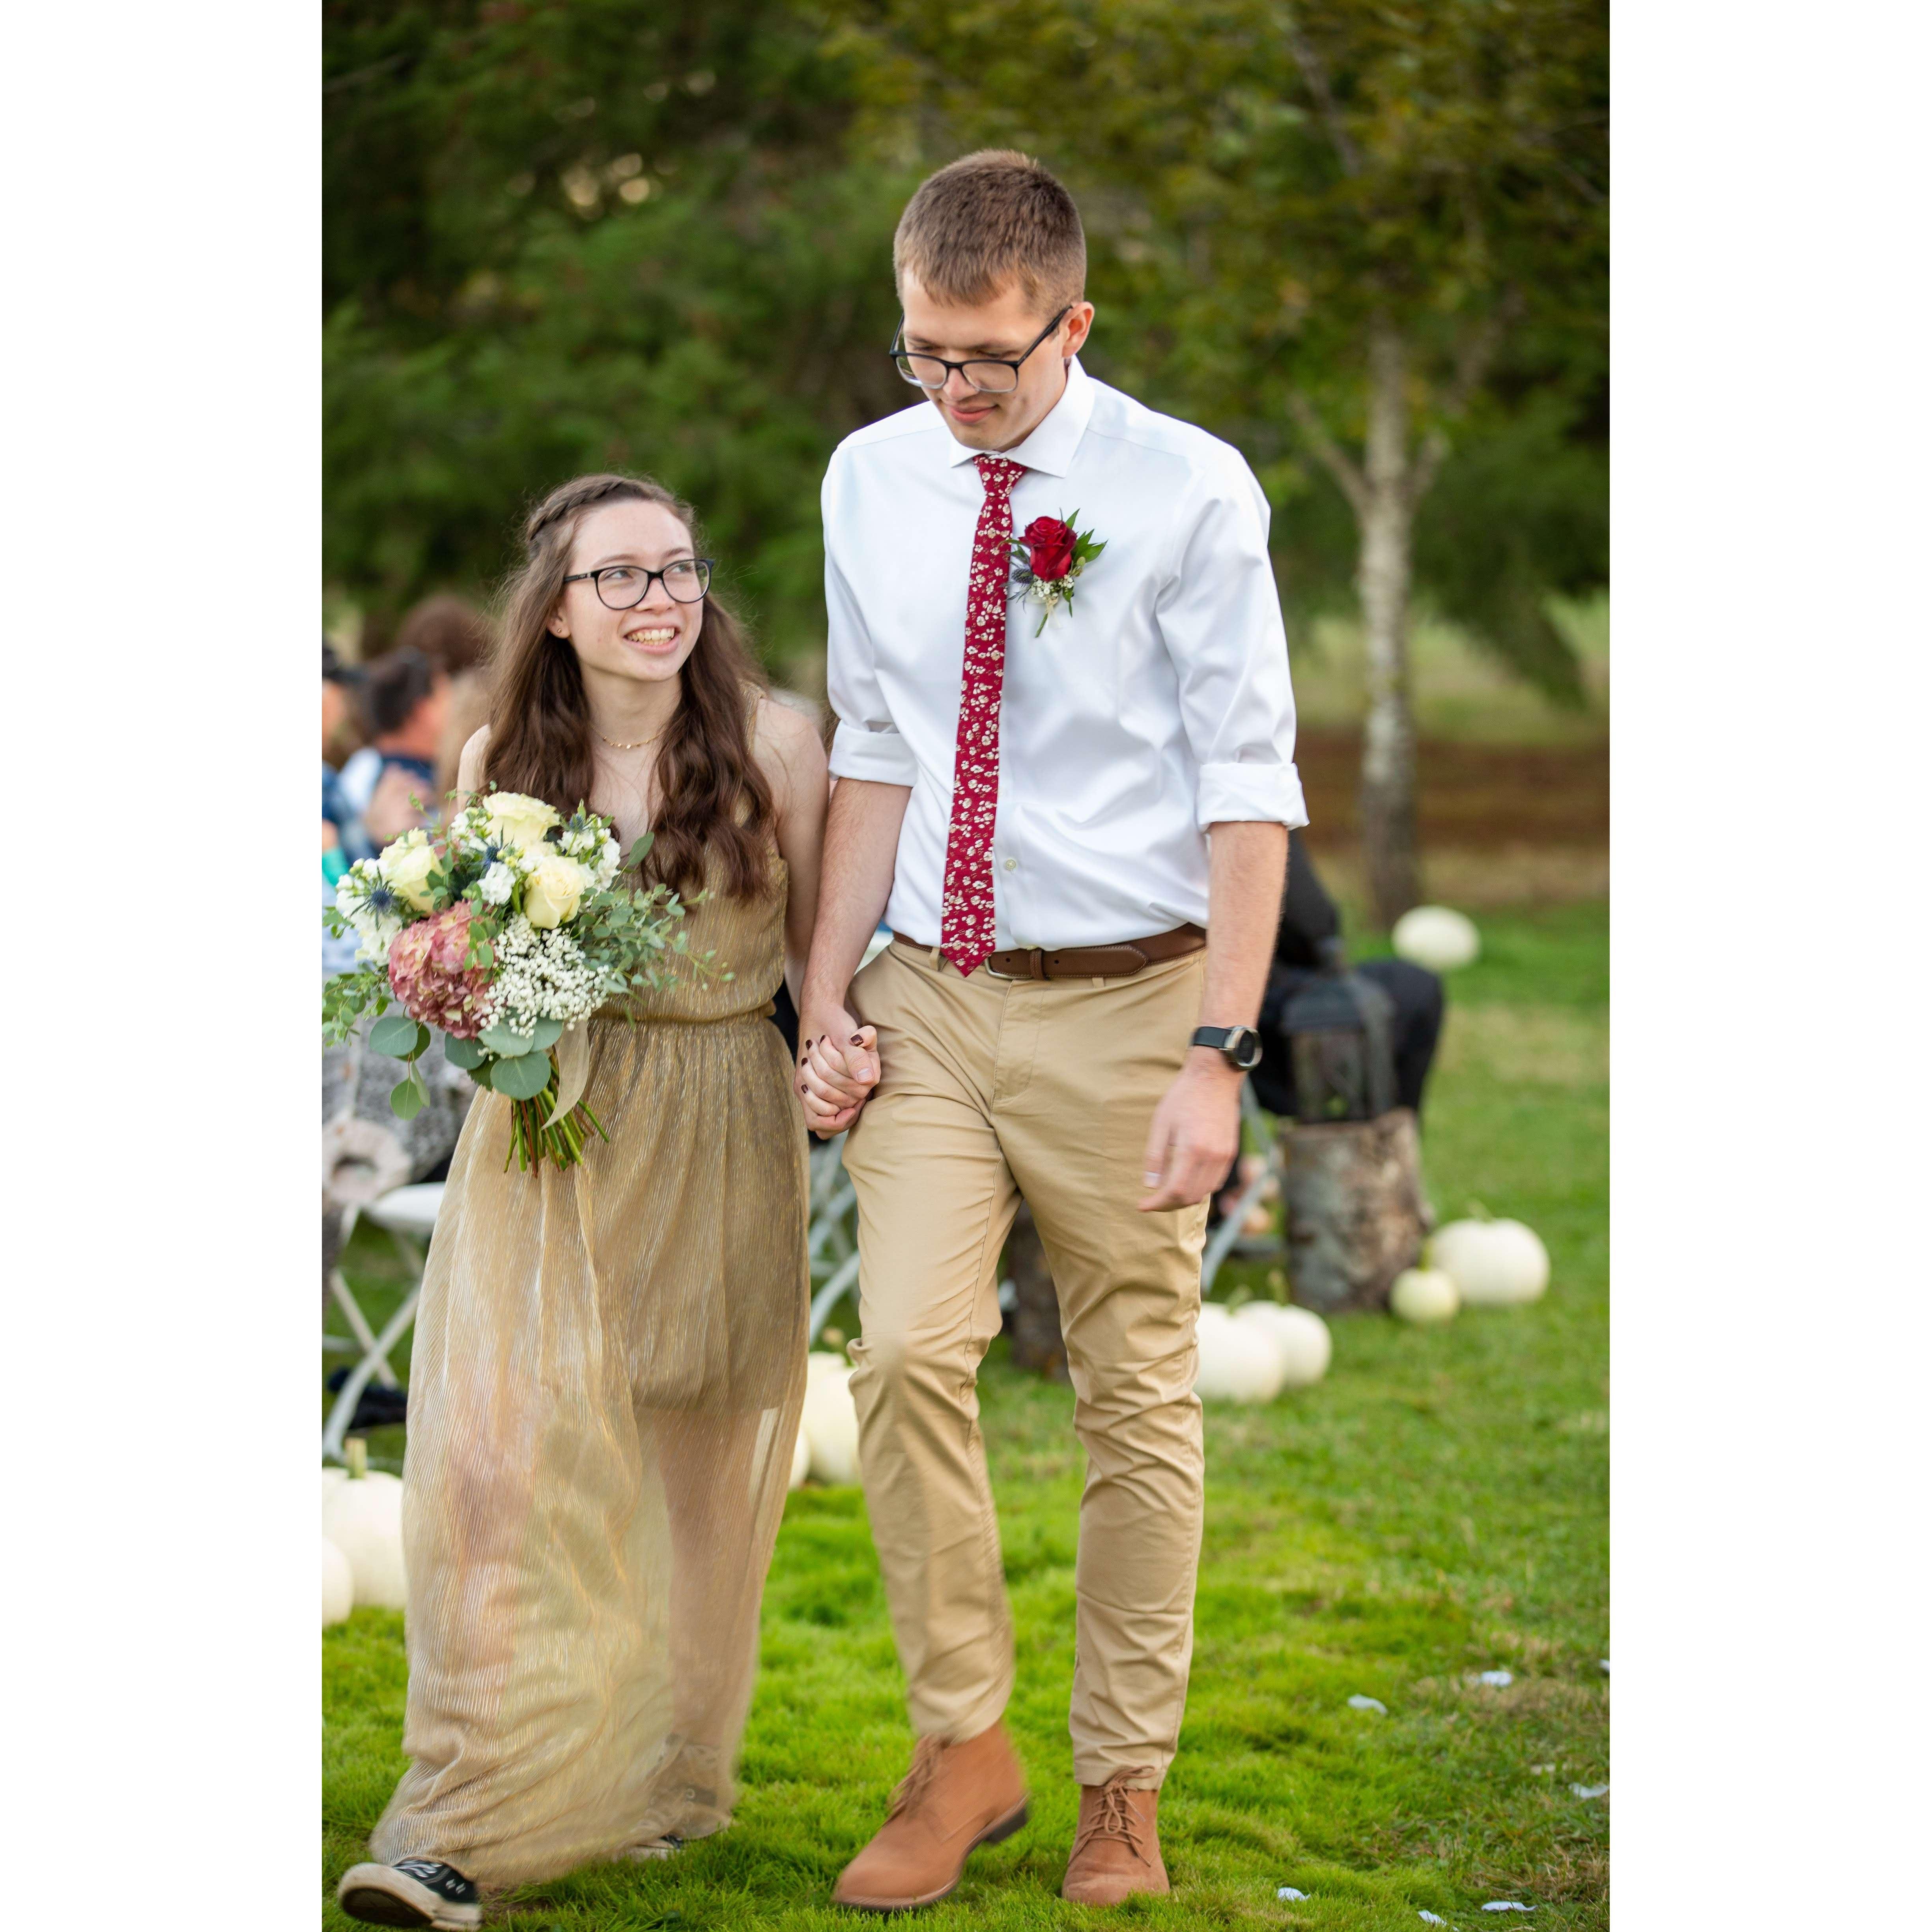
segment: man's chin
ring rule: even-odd
[[[1005,420],[1003,412],[996,410],[986,413],[975,420],[963,420],[940,405],[940,412],[951,434],[964,445],[980,448],[997,448],[1004,438]]]

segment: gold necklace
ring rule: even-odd
[[[602,742],[611,748],[628,751],[646,748],[656,742],[664,734],[663,729],[644,740],[629,742],[610,740],[593,726],[593,733]]]

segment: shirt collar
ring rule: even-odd
[[[1095,401],[1094,386],[1076,356],[1068,364],[1065,389],[1052,410],[1019,445],[1000,454],[1029,470],[1061,478],[1066,476],[1091,416]],[[955,467],[986,453],[960,443],[947,433],[952,447],[949,460]]]

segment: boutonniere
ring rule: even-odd
[[[1072,518],[1056,518],[1042,516],[1026,526],[1020,538],[1010,540],[1016,559],[1018,594],[1043,605],[1042,614],[1035,635],[1039,637],[1055,609],[1072,604],[1076,584],[1084,568],[1106,548],[1106,543],[1094,542],[1092,532],[1077,531]]]

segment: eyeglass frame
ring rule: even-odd
[[[658,570],[646,570],[644,586],[636,599],[630,604],[611,607],[603,597],[600,578],[610,572],[638,569],[640,566],[626,565],[607,566],[594,571],[566,575],[562,581],[565,586],[579,580],[590,580],[601,604],[611,610],[630,610],[639,608],[649,595],[652,580],[663,584],[668,598],[684,608],[703,601],[708,594],[710,574],[716,567],[714,560],[692,557],[674,560],[673,563]],[[683,563],[701,566],[706,574],[706,582],[698,598],[688,600],[678,598],[669,589],[664,572]]]
[[[895,334],[894,344],[886,352],[902,380],[931,394],[943,391],[953,372],[959,372],[976,394],[1011,394],[1017,389],[1020,368],[1059,326],[1076,304],[1069,304],[1064,308],[1019,356],[1012,358],[982,356],[955,361],[921,351],[912,351],[904,347],[901,341],[904,326],[903,320]],[[1015,375],[1012,390],[986,390],[964,376],[964,368],[973,363],[988,363],[1010,368]],[[937,383],[929,385],[896,368],[901,356],[940,362],[947,373]]]

